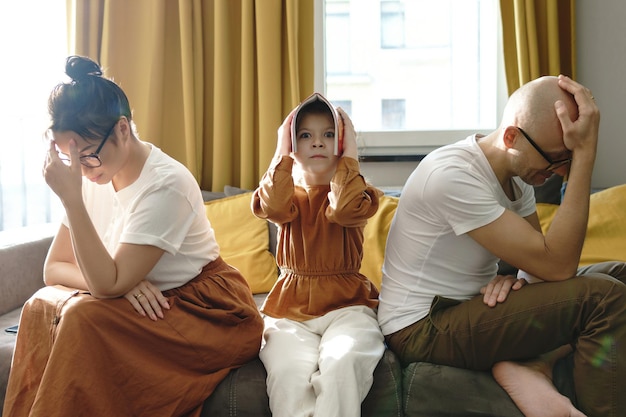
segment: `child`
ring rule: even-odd
[[[278,225],[277,262],[281,269],[281,276],[270,292],[262,308],[265,318],[264,345],[259,355],[268,372],[267,387],[273,417],[315,416],[332,417],[360,416],[361,404],[372,384],[374,370],[384,351],[383,338],[376,319],[378,290],[366,277],[359,273],[362,256],[363,230],[368,218],[375,214],[382,192],[366,183],[359,171],[355,130],[348,116],[342,109],[338,109],[345,131],[342,155],[334,155],[335,125],[331,109],[320,100],[303,105],[295,118],[296,109],[292,111],[279,128],[276,154],[253,196],[252,207],[256,216],[270,220]],[[297,153],[291,153],[290,126],[296,124]]]

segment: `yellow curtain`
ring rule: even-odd
[[[77,54],[91,57],[102,65],[107,76],[113,76],[129,97],[140,138],[153,143],[187,166],[196,177],[203,189],[221,191],[226,184],[253,190],[268,165],[276,147],[276,131],[288,111],[313,90],[313,0],[67,0],[70,50]]]
[[[575,0],[500,0],[503,33],[504,59],[508,91],[510,94],[523,84],[539,76],[565,74],[575,79]]]

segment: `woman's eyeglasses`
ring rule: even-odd
[[[549,164],[545,169],[547,171],[554,171],[565,165],[569,164],[571,162],[571,158],[568,158],[554,161],[540,148],[522,128],[518,127],[517,128],[531,145]]]
[[[105,143],[112,133],[117,124],[117,120],[106,134],[101,142],[97,148],[94,152],[89,154],[80,156],[79,160],[81,164],[87,167],[92,168],[96,168],[101,166],[102,162],[99,156],[99,153],[103,147]],[[69,163],[69,158],[62,156],[60,158],[63,162]]]

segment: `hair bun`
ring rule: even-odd
[[[90,76],[102,76],[102,70],[96,62],[88,58],[79,56],[71,56],[67,58],[65,72],[70,78],[76,82],[84,81]]]

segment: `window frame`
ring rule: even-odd
[[[490,129],[466,130],[420,130],[388,131],[359,131],[357,125],[357,138],[359,145],[359,153],[361,157],[372,157],[379,160],[392,160],[402,157],[413,156],[419,159],[433,150],[444,145],[455,142],[475,133],[487,134],[496,129],[497,125]],[[314,85],[315,91],[326,92],[324,20],[325,0],[314,0]],[[497,36],[497,101],[496,106],[497,112],[496,123],[498,123],[508,97],[504,66],[501,19],[498,19]]]

